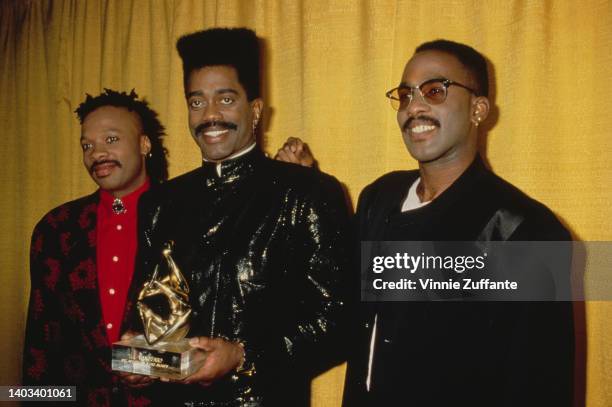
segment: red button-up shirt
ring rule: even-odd
[[[120,330],[128,291],[132,280],[137,246],[137,205],[140,197],[149,187],[148,179],[140,188],[121,198],[125,211],[120,214],[115,214],[111,208],[115,197],[107,191],[100,190],[100,201],[97,211],[97,262],[99,293],[103,317],[106,327],[107,336],[110,343],[117,341],[121,334]]]

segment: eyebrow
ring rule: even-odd
[[[116,133],[121,133],[120,129],[116,128],[107,128],[109,129],[104,129],[104,133],[109,133],[107,132]],[[81,133],[80,140],[81,141],[86,140],[86,138],[83,133],[82,135]]]
[[[223,88],[215,91],[215,94],[219,94],[230,93],[237,95],[240,93],[236,90],[231,88]],[[187,93],[187,98],[189,98],[193,96],[202,96],[205,94],[200,90],[197,90]]]
[[[424,81],[417,85],[418,86],[422,85],[424,83],[437,80],[442,81],[448,80],[450,79],[440,76],[438,77],[433,77]],[[401,81],[398,87],[409,87],[411,88],[415,86],[410,85],[403,81]]]

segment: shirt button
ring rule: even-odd
[[[111,287],[108,291],[110,295],[114,295],[115,294],[115,290],[112,288]]]
[[[112,323],[108,323],[106,326],[106,327],[108,330],[112,329],[113,326]]]
[[[119,259],[118,256],[113,256],[112,259],[113,262],[118,262]]]
[[[122,231],[122,225],[117,225],[116,228],[116,230],[120,231],[121,229]]]

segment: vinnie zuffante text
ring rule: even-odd
[[[416,256],[405,253],[397,253],[392,256],[376,256],[372,258],[372,272],[378,275],[386,271],[395,271],[394,276],[397,276],[398,271],[409,273],[409,277],[388,281],[382,278],[375,278],[372,282],[374,290],[518,290],[518,285],[517,281],[491,279],[482,277],[486,270],[487,253],[477,256],[440,256],[420,254]],[[418,277],[413,274],[420,271],[452,271],[460,275],[466,272],[477,271],[482,275],[476,277],[448,278],[444,279],[427,277]]]

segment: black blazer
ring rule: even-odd
[[[399,302],[362,304],[356,329],[360,333],[349,362],[344,405],[401,406],[570,406],[572,401],[574,350],[572,305],[567,302],[479,302]],[[357,229],[361,240],[444,241],[537,241],[570,240],[570,235],[548,208],[532,199],[485,168],[479,156],[468,169],[442,194],[426,206],[402,213],[401,206],[409,188],[419,175],[418,171],[400,171],[385,175],[364,189],[359,200],[356,217]],[[378,318],[370,391],[366,391],[369,349],[375,314]]]

